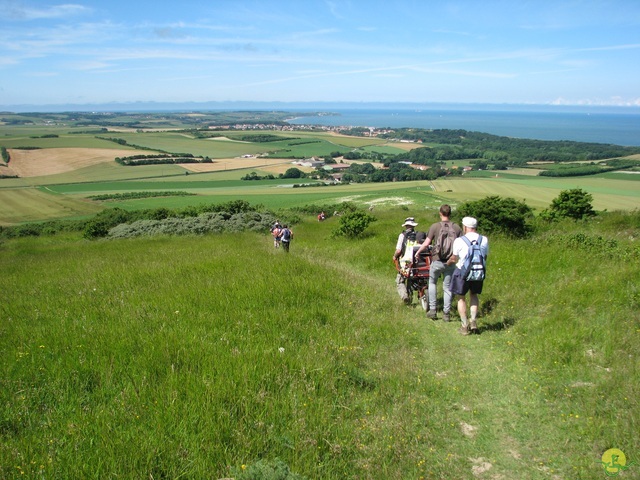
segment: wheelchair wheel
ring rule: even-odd
[[[422,307],[425,312],[427,311],[429,307],[428,297],[426,294],[419,298],[419,300]]]

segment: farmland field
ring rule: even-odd
[[[90,215],[107,207],[118,206],[129,209],[160,207],[175,208],[193,204],[225,201],[240,198],[272,208],[280,208],[318,203],[338,203],[346,197],[364,205],[402,204],[424,209],[445,201],[453,205],[491,195],[498,195],[523,200],[535,210],[546,208],[562,189],[582,188],[593,195],[593,205],[596,210],[640,209],[639,175],[611,173],[587,177],[544,178],[536,176],[539,170],[526,168],[497,171],[474,171],[462,177],[443,177],[433,181],[349,184],[323,187],[291,188],[294,183],[314,183],[308,179],[244,181],[240,178],[254,171],[259,176],[284,174],[292,165],[293,159],[327,155],[337,150],[345,152],[355,149],[365,152],[394,154],[420,147],[420,144],[365,137],[353,137],[330,132],[306,131],[208,131],[196,134],[191,130],[138,131],[125,125],[96,133],[84,133],[76,127],[51,125],[25,126],[0,125],[0,146],[6,148],[11,158],[9,164],[0,167],[0,175],[18,178],[0,178],[0,225]],[[211,163],[172,164],[133,166],[123,166],[115,163],[114,158],[163,151],[211,158]],[[87,198],[95,194],[177,190],[197,194],[189,197],[163,197],[121,201],[99,202]],[[469,165],[469,160],[446,161],[460,168]],[[311,167],[296,167],[305,172],[313,172]],[[382,163],[373,163],[379,169]]]

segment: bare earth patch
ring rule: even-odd
[[[103,149],[91,148],[50,148],[46,149],[31,150],[9,149],[10,159],[10,168],[12,172],[20,177],[30,177],[50,175],[68,172],[85,167],[107,162],[113,162],[116,157],[122,157],[134,154],[132,150]]]
[[[461,422],[460,424],[462,432],[465,436],[470,437],[475,437],[477,428],[464,422]]]
[[[477,458],[469,458],[473,465],[472,470],[473,475],[477,477],[483,474],[489,470],[493,467],[493,465],[481,457]]]

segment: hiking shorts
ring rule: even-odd
[[[483,281],[467,281],[462,277],[462,273],[460,269],[456,268],[452,275],[451,284],[451,293],[464,296],[469,291],[474,294],[481,294],[483,286]]]

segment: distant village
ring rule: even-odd
[[[327,126],[306,124],[296,125],[289,124],[285,125],[273,123],[269,124],[237,123],[239,124],[217,125],[208,126],[210,130],[239,130],[246,131],[253,130],[266,131],[270,130],[283,131],[318,131],[338,133],[351,132],[357,128],[361,136],[372,137],[376,137],[380,135],[393,133],[396,131],[392,129],[369,127],[339,126]],[[413,142],[408,140],[401,140],[401,142],[411,143]],[[412,143],[422,143],[418,141]]]

